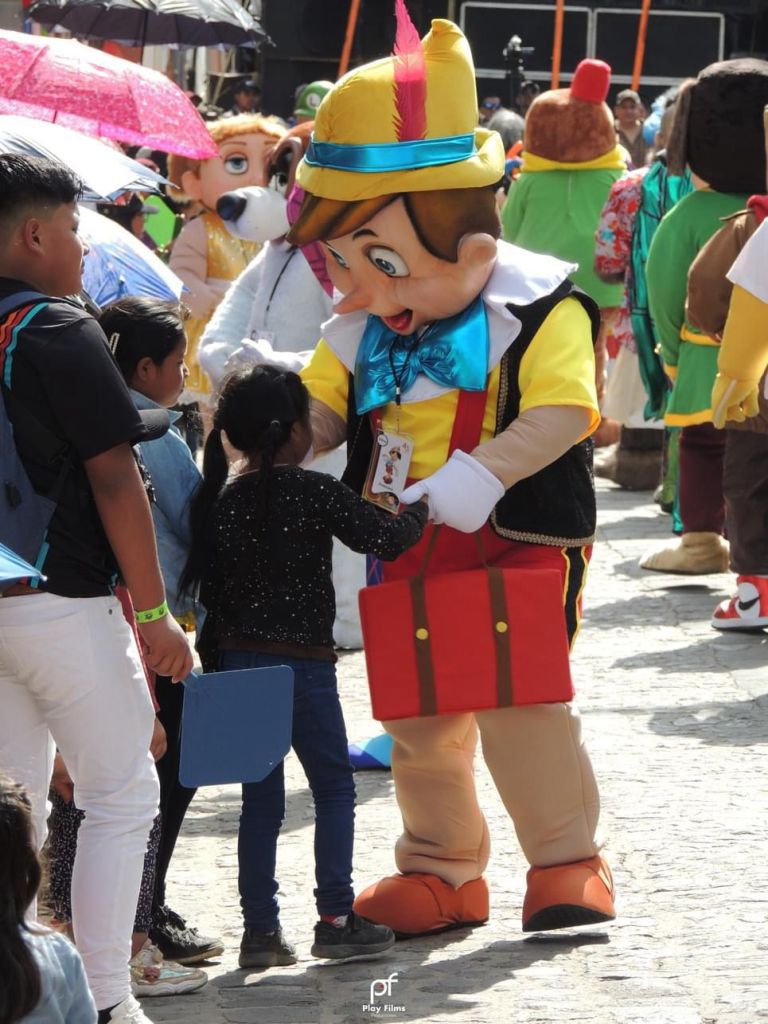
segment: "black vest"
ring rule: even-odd
[[[490,515],[490,525],[497,534],[510,540],[557,546],[582,546],[593,542],[596,523],[596,513],[592,464],[594,445],[589,438],[574,446],[558,459],[535,474],[520,481],[507,490]],[[543,322],[555,306],[569,295],[579,300],[590,317],[593,341],[597,339],[600,323],[599,308],[593,300],[567,280],[550,294],[525,306],[507,305],[508,310],[522,322],[520,333],[501,359],[495,434],[501,433],[519,415],[521,395],[519,383],[520,363]],[[362,492],[373,449],[373,438],[370,416],[356,414],[354,376],[350,372],[347,417],[348,464],[342,479],[358,493]]]

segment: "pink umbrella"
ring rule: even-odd
[[[217,154],[218,150],[198,112],[180,88],[159,72],[108,54],[75,41],[0,30],[0,113],[16,114],[62,124],[90,135],[100,136],[198,159],[206,159]]]

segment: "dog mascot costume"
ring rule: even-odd
[[[361,492],[374,454],[376,430],[410,436],[414,447],[403,502],[427,497],[433,522],[441,525],[428,573],[477,568],[481,563],[473,531],[481,531],[488,565],[556,569],[562,578],[566,623],[573,638],[595,521],[589,436],[598,424],[593,346],[599,323],[598,308],[567,279],[574,266],[497,241],[500,229],[493,193],[505,166],[499,134],[477,127],[474,71],[468,44],[455,24],[437,19],[422,44],[400,0],[395,55],[354,70],[340,80],[318,108],[314,137],[296,177],[307,196],[288,238],[296,244],[322,240],[332,281],[341,297],[303,377],[310,390],[315,447],[321,451],[348,441],[347,482]],[[491,841],[476,795],[472,766],[477,738],[530,865],[522,926],[529,932],[613,919],[613,883],[596,838],[600,799],[575,709],[567,702],[392,720],[383,724],[393,739],[392,770],[404,829],[394,851],[399,874],[381,880],[357,896],[356,911],[407,936],[484,922],[489,914],[489,891],[483,876]],[[425,543],[384,567],[384,581],[412,578],[424,563]]]
[[[262,249],[230,286],[206,327],[200,342],[199,355],[200,363],[216,390],[231,369],[263,362],[276,362],[297,373],[309,360],[312,350],[306,348],[308,338],[319,338],[322,323],[331,315],[331,286],[318,244],[300,250],[286,242],[285,237],[300,208],[303,192],[294,186],[296,168],[304,153],[312,128],[311,121],[291,129],[272,151],[267,168],[267,179],[262,186],[252,185],[222,194],[217,201],[217,212],[231,235],[246,242],[263,245]]]

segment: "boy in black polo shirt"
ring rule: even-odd
[[[148,833],[157,808],[157,778],[149,752],[153,713],[136,646],[111,588],[119,571],[130,592],[153,670],[178,680],[188,673],[193,662],[184,634],[167,611],[150,510],[130,445],[148,436],[96,321],[78,305],[62,298],[80,292],[84,246],[77,233],[80,183],[67,168],[53,161],[0,154],[0,300],[19,292],[38,291],[47,299],[23,302],[24,317],[12,312],[0,323],[0,380],[18,402],[72,450],[72,464],[51,521],[39,564],[48,579],[37,589],[19,584],[3,592],[0,607],[0,768],[25,785],[32,796],[39,843],[45,836],[46,797],[55,746],[59,747],[77,789],[79,805],[87,814],[80,832],[72,886],[73,926],[99,1012],[99,1023],[145,1024],[148,1020],[131,994],[128,970],[130,939]],[[42,494],[52,487],[54,470],[38,457],[20,422],[14,426],[14,438],[32,484]]]

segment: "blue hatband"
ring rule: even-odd
[[[312,135],[304,160],[309,166],[345,171],[368,173],[403,171],[455,163],[470,159],[476,152],[474,131],[464,135],[376,144],[340,144],[316,141]]]

